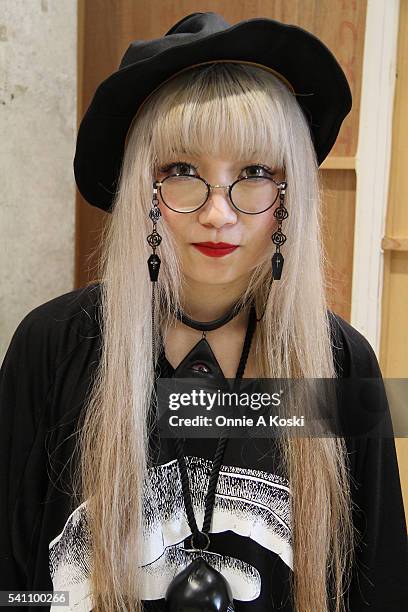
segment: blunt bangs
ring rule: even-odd
[[[274,88],[285,87],[276,77],[259,68],[240,64],[219,63],[193,69],[176,76],[164,86],[160,102],[161,113],[152,122],[151,140],[154,172],[162,165],[176,160],[180,154],[192,157],[207,156],[266,164],[275,169],[284,169],[285,122],[279,96],[273,97]]]

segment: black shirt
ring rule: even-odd
[[[56,607],[51,609],[84,611],[92,609],[88,580],[90,549],[86,527],[86,501],[80,505],[74,502],[69,486],[74,467],[75,433],[84,400],[99,358],[101,338],[97,315],[99,304],[99,285],[95,284],[60,296],[32,310],[18,325],[3,362],[0,380],[0,450],[1,490],[0,541],[1,547],[0,590],[69,590],[71,607]],[[270,439],[247,439],[231,438],[228,442],[220,473],[211,529],[211,544],[204,557],[226,577],[233,590],[236,612],[293,611],[289,588],[289,578],[293,570],[290,498],[290,484],[281,468],[278,454]],[[349,612],[405,612],[408,608],[408,550],[405,520],[392,426],[388,405],[385,399],[384,437],[346,437],[352,478],[353,520],[363,537],[358,549],[349,596]],[[164,610],[164,593],[170,581],[192,558],[182,543],[191,533],[186,519],[176,458],[171,440],[163,438],[157,460],[149,471],[151,485],[145,492],[143,504],[145,532],[143,596],[145,611]],[[381,377],[378,361],[368,341],[341,317],[330,312],[336,368],[341,377]],[[197,525],[202,527],[204,500],[217,439],[187,438],[184,449]],[[174,371],[163,352],[159,362],[161,376],[170,377]]]

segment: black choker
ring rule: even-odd
[[[216,380],[220,380],[225,379],[224,374],[211,347],[206,338],[206,332],[215,330],[228,322],[239,313],[236,311],[237,301],[229,312],[218,319],[208,322],[203,322],[195,321],[180,311],[174,315],[183,323],[197,330],[202,331],[202,337],[178,365],[174,373],[174,378],[200,378],[204,377]],[[255,306],[252,304],[250,309],[249,318],[254,320],[254,324],[256,324]]]
[[[207,322],[203,322],[197,321],[191,318],[180,310],[175,311],[175,317],[186,325],[197,330],[202,331],[211,331],[216,329],[227,323],[235,317],[240,311],[236,308],[239,302],[236,302],[228,312],[217,319]]]

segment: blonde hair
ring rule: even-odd
[[[335,378],[323,274],[324,254],[321,233],[321,195],[316,158],[307,123],[295,96],[272,74],[254,66],[224,63],[194,68],[180,74],[155,91],[130,128],[112,215],[107,221],[101,241],[100,260],[102,345],[100,361],[87,403],[80,439],[81,461],[76,485],[80,496],[87,501],[88,521],[92,544],[92,565],[91,584],[96,610],[141,609],[142,496],[149,461],[147,421],[155,378],[152,357],[151,316],[151,286],[146,263],[151,251],[145,239],[153,227],[148,215],[151,207],[153,179],[158,166],[183,151],[188,155],[216,155],[240,159],[253,152],[272,166],[284,168],[288,187],[285,204],[290,213],[283,229],[289,240],[282,248],[286,263],[280,282],[274,282],[268,298],[271,249],[252,271],[243,300],[253,297],[259,314],[267,303],[262,323],[258,323],[253,342],[258,376],[266,378]],[[353,531],[346,447],[342,438],[308,438],[279,439],[292,494],[293,579],[292,586],[294,609],[298,612],[339,612],[344,609],[343,592],[350,576],[353,559]],[[183,303],[183,275],[172,236],[162,219],[158,228],[164,240],[158,250],[162,261],[158,284],[156,347],[159,342],[159,328],[165,337],[173,309]]]

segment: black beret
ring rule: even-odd
[[[296,98],[308,121],[319,166],[328,155],[334,144],[343,121],[351,109],[352,97],[345,74],[331,51],[313,34],[297,26],[285,24],[268,18],[255,18],[241,21],[232,26],[215,12],[196,12],[185,17],[174,25],[163,37],[151,40],[136,40],[128,47],[117,70],[99,85],[79,127],[74,162],[74,174],[79,191],[90,204],[110,213],[124,151],[127,132],[137,112],[155,89],[178,73],[197,65],[225,61],[254,64],[271,71],[296,94],[307,94]]]

